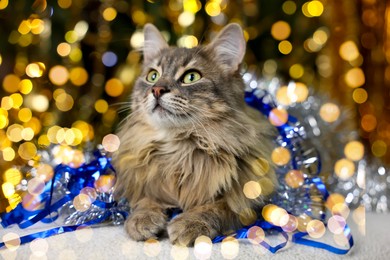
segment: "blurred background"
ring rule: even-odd
[[[247,51],[244,67],[265,81],[297,82],[308,95],[316,95],[328,101],[320,116],[325,123],[337,122],[349,131],[341,142],[356,141],[348,147],[341,145],[330,148],[346,154],[343,170],[355,172],[355,168],[349,170],[349,162],[364,159],[365,165],[374,165],[368,178],[374,181],[373,192],[369,197],[370,202],[384,200],[380,211],[387,211],[390,176],[387,168],[390,164],[390,0],[211,0],[206,1],[190,0],[127,0],[11,0],[0,0],[0,184],[0,212],[8,211],[20,202],[20,186],[25,186],[30,173],[25,167],[34,167],[40,156],[39,150],[52,150],[55,162],[77,166],[85,161],[83,150],[94,149],[105,136],[108,143],[118,123],[127,113],[119,113],[131,92],[132,85],[138,74],[142,57],[139,49],[143,44],[142,28],[147,23],[153,23],[160,29],[170,44],[190,48],[209,41],[222,27],[231,22],[239,23],[242,27],[247,41]],[[53,168],[46,166],[37,170],[48,174],[53,172]],[[327,134],[328,139],[340,138]],[[333,133],[340,131],[335,127]]]

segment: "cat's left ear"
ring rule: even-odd
[[[144,27],[144,48],[143,46],[144,62],[148,63],[157,56],[162,49],[166,48],[170,47],[169,46],[164,38],[161,34],[160,32],[154,25],[150,24],[146,24]]]
[[[232,72],[236,71],[241,63],[245,54],[246,47],[246,43],[244,37],[243,32],[240,26],[235,23],[227,25],[207,47],[216,55],[217,60],[223,68]]]

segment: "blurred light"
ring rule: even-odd
[[[94,186],[97,191],[103,193],[107,193],[111,192],[115,184],[116,179],[114,175],[102,175],[98,178],[99,179],[95,181]]]
[[[55,103],[58,109],[64,112],[71,110],[74,104],[74,101],[72,96],[66,93],[63,93],[59,95],[58,96]]]
[[[377,120],[375,116],[371,114],[367,114],[363,116],[361,120],[361,126],[363,130],[367,132],[371,132],[376,128],[377,124]]]
[[[75,67],[71,69],[69,74],[69,78],[72,84],[76,86],[81,86],[85,84],[88,80],[88,72],[82,67]]]
[[[72,0],[59,0],[57,1],[59,6],[60,7],[63,9],[68,9],[72,4]]]
[[[29,20],[22,20],[20,24],[19,23],[18,32],[23,35],[24,35],[28,34],[31,30],[30,24]]]
[[[118,59],[116,54],[110,51],[106,51],[102,56],[102,61],[104,65],[108,67],[112,67],[116,64]]]
[[[287,122],[288,118],[288,113],[285,109],[281,108],[273,108],[269,114],[269,116],[268,118],[271,124],[275,126],[281,126],[285,124]]]
[[[10,147],[6,147],[2,150],[2,154],[4,161],[12,161],[15,157],[15,151]]]
[[[283,21],[278,21],[274,23],[271,28],[271,34],[275,40],[283,40],[287,39],[290,35],[291,31],[291,27],[290,26],[287,22]]]
[[[178,43],[177,43],[179,47],[192,48],[197,46],[198,44],[198,40],[195,36],[191,35],[185,35],[178,39]]]
[[[345,200],[344,196],[340,194],[336,193],[331,193],[333,194],[330,194],[326,201],[325,206],[330,210],[332,210],[333,207],[338,204],[344,204]]]
[[[292,49],[293,48],[291,43],[289,41],[285,40],[284,40],[280,42],[278,46],[279,51],[283,54],[287,55],[287,54],[291,53]]]
[[[109,7],[104,10],[102,15],[105,20],[108,21],[112,21],[116,18],[117,14],[117,12],[114,8],[110,7]]]
[[[161,248],[160,242],[158,240],[151,238],[149,238],[144,242],[143,251],[144,254],[151,258],[155,258],[160,254]],[[195,253],[196,256],[196,250],[194,253]],[[196,241],[195,242],[196,244]]]
[[[261,227],[255,226],[249,227],[247,235],[248,239],[252,244],[257,245],[264,241],[265,237],[265,233],[263,229]]]
[[[52,179],[54,175],[54,171],[52,166],[48,164],[42,163],[43,164],[39,164],[36,168],[36,171],[37,177],[43,181],[47,182],[51,180]]]
[[[38,196],[44,191],[45,187],[45,182],[41,179],[38,177],[34,177],[28,181],[27,188],[28,192],[32,195]]]
[[[32,91],[33,87],[33,84],[31,80],[29,79],[24,79],[20,81],[18,85],[19,91],[23,94],[27,95],[28,94]]]
[[[9,140],[13,142],[20,142],[22,139],[22,135],[21,135],[23,128],[23,126],[18,124],[13,124],[7,128],[7,132],[6,133]]]
[[[330,217],[327,224],[328,228],[331,232],[335,234],[339,234],[343,233],[344,229],[346,225],[346,221],[343,217],[338,215],[333,215],[335,216]]]
[[[320,117],[326,122],[330,123],[334,122],[338,119],[340,115],[340,111],[339,107],[335,104],[331,103],[326,103],[322,105],[319,112],[320,113]]]
[[[22,174],[19,169],[15,168],[10,168],[6,170],[3,176],[5,182],[6,182],[10,183],[15,186],[19,184],[22,179]]]
[[[22,144],[21,144],[18,149],[18,153],[21,158],[25,160],[29,160],[33,158],[36,154],[37,153],[37,149],[35,145],[31,142],[26,142]]]
[[[282,224],[281,226],[283,230],[283,231],[288,232],[294,232],[298,227],[298,219],[294,216],[290,214],[286,214],[284,215],[283,215],[280,222],[282,222],[283,226]]]
[[[194,14],[200,10],[202,5],[201,6],[201,2],[198,0],[183,0],[183,7],[184,11],[189,12]],[[172,0],[171,2],[173,2]]]
[[[82,58],[82,51],[77,47],[73,47],[69,55],[69,58],[75,63],[79,62]]]
[[[104,135],[102,142],[102,144],[105,150],[109,152],[114,152],[118,150],[120,145],[120,140],[118,136],[113,134],[109,134],[105,136]]]
[[[306,100],[309,94],[309,92],[308,88],[304,83],[298,82],[292,82],[288,84],[287,89],[287,95],[291,102],[302,102]]]
[[[324,9],[323,4],[319,1],[316,0],[308,2],[307,9],[308,12],[311,16],[316,17],[321,16],[321,13],[322,15]]]
[[[291,170],[287,172],[285,176],[285,180],[286,184],[292,188],[297,188],[303,185],[304,181],[304,177],[302,172],[298,170]]]
[[[52,83],[58,86],[64,85],[68,80],[69,78],[69,73],[67,69],[64,66],[60,65],[55,65],[57,66],[52,67],[49,72],[49,78]]]
[[[138,31],[138,32],[133,33],[133,35],[131,37],[130,42],[131,46],[135,49],[139,49],[139,48],[143,47],[144,41],[144,37],[143,32]]]
[[[48,98],[44,95],[35,95],[31,97],[30,107],[34,110],[38,112],[42,112],[47,111],[47,110],[49,107],[49,102]]]
[[[73,205],[76,210],[80,212],[84,212],[88,210],[91,206],[91,200],[88,195],[84,194],[78,194],[73,200]]]
[[[75,30],[71,30],[65,33],[65,40],[69,43],[74,43],[78,41],[79,40],[79,36],[78,36],[77,32],[73,31]]]
[[[23,99],[22,95],[18,93],[15,93],[10,95],[10,99],[12,100],[12,108],[18,109],[23,103]]]
[[[6,8],[7,8],[7,7],[9,3],[9,1],[7,0],[4,0],[0,1],[0,10],[2,10]]]
[[[33,130],[34,134],[38,134],[40,132],[42,125],[41,127],[41,123],[39,119],[35,117],[32,117],[29,121],[24,124],[24,127],[27,128],[31,128]]]
[[[366,90],[362,88],[358,88],[354,90],[352,95],[353,99],[356,103],[361,104],[367,101],[368,98],[368,94]]]
[[[221,244],[221,253],[224,259],[233,259],[237,257],[239,253],[239,243],[237,239],[233,237],[229,237],[224,238]]]
[[[319,220],[311,220],[307,225],[307,226],[306,230],[310,237],[315,238],[320,238],[325,234],[326,230],[325,226],[323,222]]]
[[[71,47],[69,43],[63,42],[61,43],[57,46],[57,52],[60,56],[64,57],[69,55],[71,51]]]
[[[30,24],[31,30],[32,33],[36,35],[40,34],[44,31],[45,27],[44,21],[40,19],[33,19]]]
[[[317,44],[321,45],[325,44],[328,39],[328,29],[323,27],[319,28],[321,29],[316,30],[314,34],[313,35],[313,39]]]
[[[362,86],[365,82],[365,76],[363,70],[360,68],[353,68],[349,70],[348,71],[345,75],[344,79],[348,86],[352,88],[356,88]]]
[[[218,2],[210,1],[206,3],[205,10],[208,15],[212,17],[219,15],[221,12],[221,8]]]
[[[283,3],[282,8],[283,12],[284,12],[289,15],[291,15],[295,13],[296,11],[296,7],[297,9],[296,3],[294,1],[288,0]]]
[[[38,140],[38,144],[41,148],[41,146],[46,147],[48,147],[50,144],[50,139],[49,141],[48,136],[43,134],[44,135],[39,136]]]
[[[78,36],[79,41],[80,40],[83,39],[88,31],[89,27],[89,24],[85,21],[82,20],[76,23],[74,30]]]
[[[187,27],[191,25],[195,21],[195,17],[194,13],[184,11],[186,12],[181,13],[178,18],[178,23],[183,27]]]
[[[8,96],[6,96],[2,98],[1,101],[1,108],[5,110],[10,110],[13,106],[13,100]]]
[[[243,191],[244,195],[248,198],[250,199],[254,199],[258,198],[261,194],[261,187],[259,183],[255,181],[248,181],[248,182],[244,184]]]
[[[10,93],[14,93],[19,90],[18,84],[20,83],[20,79],[17,75],[11,74],[9,74],[5,76],[3,80],[3,88],[6,92]]]
[[[380,140],[375,140],[377,141],[374,141],[371,147],[371,150],[374,156],[379,157],[380,157],[384,156],[387,152],[387,145],[384,141]]]
[[[355,174],[355,165],[351,160],[347,159],[340,159],[335,163],[334,170],[337,176],[342,180],[347,180]]]
[[[147,18],[145,14],[145,13],[140,10],[134,10],[136,11],[132,12],[132,16],[131,14],[133,20],[135,24],[142,25],[144,25],[146,22]]]
[[[8,125],[9,121],[6,115],[0,114],[0,129],[2,129],[6,127]],[[2,111],[6,111],[7,110],[3,110],[2,108],[0,108]]]
[[[96,111],[99,113],[105,113],[108,109],[108,105],[107,101],[103,100],[104,99],[100,99],[96,101],[94,106]]]
[[[289,73],[292,78],[297,79],[302,77],[304,73],[304,69],[302,65],[300,64],[295,64],[291,66],[289,70]]]
[[[275,60],[269,59],[271,60],[266,60],[264,63],[264,68],[263,66],[264,73],[270,75],[274,75],[276,72],[277,68],[277,64]]]
[[[339,53],[342,59],[343,59],[346,61],[352,61],[358,58],[360,54],[355,42],[351,41],[347,41],[342,44],[341,45],[339,49]]]
[[[277,147],[272,151],[271,158],[273,162],[279,166],[282,166],[287,164],[290,160],[291,156],[289,150],[283,147]]]
[[[8,198],[15,194],[15,189],[13,184],[8,182],[4,182],[2,185],[2,190],[5,197]]]
[[[19,110],[18,115],[19,120],[23,122],[27,122],[31,120],[32,116],[32,113],[30,109],[28,108],[23,108]]]
[[[347,158],[354,161],[357,161],[362,159],[364,155],[364,147],[362,143],[358,141],[351,141],[347,143],[344,149],[344,153]]]
[[[108,95],[113,97],[117,97],[121,95],[123,93],[124,89],[124,87],[122,83],[119,79],[113,78],[107,81],[105,85],[105,90]]]

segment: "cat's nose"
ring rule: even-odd
[[[154,86],[152,89],[153,96],[157,99],[159,98],[165,93],[166,93],[170,91],[166,88],[161,86]]]

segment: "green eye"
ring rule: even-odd
[[[190,71],[185,73],[183,79],[182,77],[182,82],[186,84],[190,84],[196,82],[201,79],[201,74],[196,71]]]
[[[155,70],[151,70],[147,75],[146,80],[149,82],[154,83],[158,81],[156,80],[158,80],[160,76],[158,72]]]

